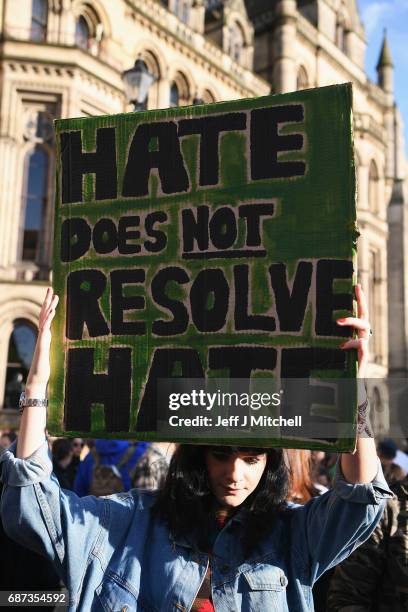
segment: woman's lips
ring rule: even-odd
[[[241,489],[232,488],[227,486],[223,486],[224,489],[228,495],[235,495],[241,492]]]

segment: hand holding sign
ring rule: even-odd
[[[355,285],[355,293],[357,301],[358,313],[358,317],[349,317],[337,319],[337,324],[341,326],[349,326],[354,328],[358,334],[358,339],[351,339],[342,344],[340,348],[347,349],[357,349],[358,353],[358,374],[359,378],[365,378],[369,356],[369,349],[368,344],[371,331],[371,327],[369,321],[368,304],[364,293],[361,284]]]

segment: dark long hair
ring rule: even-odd
[[[256,489],[239,507],[246,507],[243,541],[244,551],[247,557],[256,547],[262,537],[271,527],[274,514],[284,508],[289,488],[289,473],[281,449],[276,449],[186,445],[181,444],[177,449],[172,458],[166,480],[153,509],[154,514],[162,519],[167,525],[173,538],[183,536],[187,537],[203,551],[208,551],[210,547],[209,536],[211,529],[211,515],[214,505],[214,499],[209,484],[205,459],[207,450],[212,449],[228,453],[241,452],[249,452],[255,454],[267,454],[267,462],[261,479]]]

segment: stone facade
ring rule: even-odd
[[[40,307],[50,277],[52,250],[54,147],[52,125],[53,118],[112,114],[132,109],[125,101],[122,74],[140,57],[156,78],[148,92],[147,107],[152,109],[191,103],[196,98],[211,102],[353,81],[355,140],[358,186],[358,219],[361,232],[358,253],[359,275],[369,297],[374,334],[370,377],[381,380],[390,369],[407,372],[408,327],[404,315],[406,289],[402,281],[406,249],[403,146],[401,120],[393,99],[392,60],[385,40],[378,66],[378,85],[369,81],[364,70],[365,35],[354,0],[161,0],[5,0],[0,6],[1,55],[0,88],[0,314],[0,427],[17,426],[18,418],[10,403],[24,373],[24,351],[27,360]],[[392,348],[389,352],[387,295],[393,322],[398,321],[405,333],[391,330]],[[386,406],[387,396],[379,380],[371,391],[378,402]],[[387,418],[383,410],[383,426]],[[387,252],[391,263],[387,266]]]

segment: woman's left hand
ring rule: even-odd
[[[357,349],[358,353],[358,378],[365,378],[369,355],[369,349],[368,344],[371,333],[371,327],[369,321],[369,317],[367,301],[361,285],[357,284],[355,287],[355,292],[358,310],[358,317],[349,317],[337,319],[337,324],[341,326],[349,326],[358,332],[358,338],[348,340],[340,346],[344,349]]]

